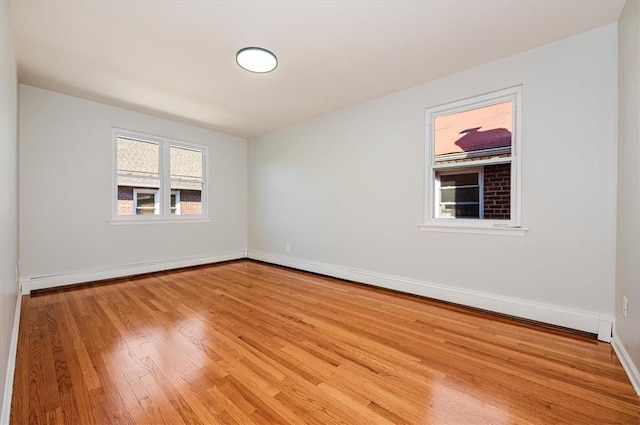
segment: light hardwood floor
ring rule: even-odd
[[[640,403],[610,346],[582,336],[546,329],[440,303],[249,261],[240,261],[37,294],[23,299],[11,417],[12,424],[323,424],[374,425],[381,424],[640,424]]]

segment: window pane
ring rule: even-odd
[[[444,205],[440,204],[440,218],[479,218],[479,204],[471,205]]]
[[[145,188],[158,189],[160,184],[159,171],[159,145],[155,143],[119,137],[117,139],[117,182],[118,188],[117,215],[148,214],[148,209],[141,209],[133,205],[134,199],[134,189],[141,188]],[[150,214],[155,214],[154,209],[151,209]]]
[[[179,215],[180,213],[178,206],[179,206],[179,191],[175,191],[171,193],[170,204],[170,213],[173,215]]]
[[[474,202],[477,203],[479,202],[479,190],[478,185],[474,187],[469,187],[457,188],[459,187],[443,188],[441,190],[441,202],[446,203]]]
[[[439,204],[439,218],[480,218],[480,197],[479,172],[462,172],[459,174],[453,174],[447,173],[438,175],[440,183]]]
[[[478,186],[478,173],[467,173],[465,174],[449,174],[440,176],[441,187],[458,186],[464,186],[471,185]]]
[[[199,150],[188,149],[183,147],[170,146],[170,168],[171,190],[179,190],[179,212],[172,207],[172,214],[189,215],[202,215],[202,209],[203,167],[203,152]]]
[[[512,139],[512,126],[513,102],[510,101],[484,107],[447,115],[437,116],[434,121],[434,153],[436,161],[448,160],[447,156],[475,157],[490,153],[491,155],[510,154]]]
[[[158,214],[157,202],[155,193],[142,193],[138,192],[136,195],[136,215],[151,215]]]
[[[118,175],[118,186],[131,187],[151,188],[155,189],[159,188],[159,178],[150,178],[135,176],[126,176]]]
[[[128,139],[120,137],[117,140],[117,167],[119,175],[159,180],[159,146],[157,143]]]

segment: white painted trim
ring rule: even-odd
[[[636,366],[633,362],[629,354],[626,350],[622,342],[619,338],[617,334],[614,333],[612,342],[611,344],[630,381],[638,396],[640,396],[640,372]]]
[[[528,229],[519,227],[501,226],[486,226],[450,225],[438,224],[432,223],[434,224],[419,224],[418,228],[423,231],[433,231],[438,232],[459,233],[495,235],[525,236]],[[458,219],[457,222],[463,219]],[[477,222],[479,220],[473,220]]]
[[[446,164],[451,164],[450,161],[459,160],[471,160],[478,157],[495,156],[500,155],[511,154],[511,146],[507,147],[503,147],[483,149],[479,151],[462,152],[446,154],[440,154],[435,160],[434,168],[440,167],[441,165],[446,167]],[[490,158],[491,163],[500,163],[511,162],[511,156],[504,158]]]
[[[4,396],[2,403],[2,410],[0,416],[0,425],[9,425],[11,403],[16,361],[17,350],[19,329],[21,308],[22,295],[18,293],[16,304],[11,339],[9,347],[9,352],[7,364],[5,383]]]
[[[176,210],[174,215],[178,216],[181,215],[180,198],[180,190],[173,190],[173,188],[170,192],[170,195],[173,196],[175,195],[175,206]]]
[[[500,313],[596,334],[601,341],[609,342],[611,338],[611,327],[613,323],[613,318],[593,312],[567,308],[555,305],[539,303],[526,300],[416,280],[395,276],[344,267],[259,251],[249,250],[248,257],[257,260],[361,283],[368,284],[394,290]]]
[[[203,223],[213,221],[209,218],[192,218],[192,216],[186,215],[181,215],[171,219],[164,219],[160,218],[154,219],[144,219],[122,218],[107,220],[107,223],[111,225],[144,225],[165,224],[188,223]],[[121,216],[124,217],[135,217],[133,216]]]
[[[210,255],[166,260],[118,266],[108,268],[78,271],[46,276],[31,277],[20,280],[22,290],[22,294],[28,294],[32,291],[36,290],[89,282],[135,275],[140,274],[174,269],[232,260],[246,258],[246,250],[236,251]]]
[[[477,160],[470,160],[466,162],[448,162],[446,163],[436,162],[432,167],[433,170],[442,170],[440,169],[451,170],[464,169],[464,166],[481,167],[488,165],[504,164],[508,163],[512,163],[512,157],[511,156],[507,157],[502,157],[492,158]]]
[[[601,341],[610,343],[612,339],[614,322],[612,318],[600,317],[597,333],[597,338]]]

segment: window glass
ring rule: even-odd
[[[180,191],[172,191],[171,193],[170,210],[172,215],[180,215]]]
[[[155,215],[159,214],[158,207],[157,196],[157,192],[146,192],[136,191],[136,215]]]
[[[172,214],[189,215],[198,215],[202,214],[202,208],[203,164],[203,156],[201,151],[189,149],[184,147],[170,146],[170,169],[171,191],[179,190],[180,194],[180,210],[172,210]]]
[[[193,216],[206,217],[206,169],[207,147],[124,130],[113,129],[115,151],[114,178],[115,184],[113,214],[114,218],[131,216],[134,220],[145,219],[137,216],[159,216],[178,220],[182,216]]]
[[[440,203],[439,216],[442,218],[480,218],[480,196],[479,173],[474,173],[450,174],[440,175]]]
[[[440,217],[445,218],[467,218],[471,219],[475,218],[479,218],[479,205],[477,204],[461,205],[463,204],[455,204],[449,205],[441,204],[440,209]]]
[[[436,117],[434,121],[434,149],[436,160],[446,160],[446,156],[458,154],[462,156],[476,155],[488,149],[509,151],[512,143],[512,102],[505,102],[497,104]]]
[[[160,148],[158,144],[150,142],[117,137],[117,189],[118,193],[117,208],[117,215],[134,215],[149,214],[149,196],[153,196],[152,204],[155,205],[155,195],[147,195],[134,207],[133,191],[138,189],[147,188],[159,190],[160,184]],[[152,207],[150,214],[157,214]],[[148,202],[144,206],[140,206],[140,202]]]

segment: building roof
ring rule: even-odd
[[[512,131],[512,102],[505,102],[499,104],[437,117],[434,124],[434,150],[436,156],[501,148],[510,148]]]
[[[117,151],[118,185],[124,186],[159,187],[160,177],[159,173],[160,167],[159,163],[160,151],[158,143],[135,140],[122,137],[118,137],[117,142],[118,146]],[[171,189],[178,189],[201,190],[203,179],[203,163],[202,152],[181,147],[170,146],[170,165]]]

